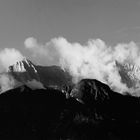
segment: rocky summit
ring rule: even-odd
[[[131,87],[136,88],[138,86],[140,86],[140,67],[133,64],[127,63],[122,64],[116,61],[116,65],[119,71],[119,73],[121,77],[123,83],[127,84],[127,85],[130,89]]]
[[[15,62],[17,63],[11,66],[9,66],[9,68],[8,73],[9,73],[14,76],[15,79],[23,83],[27,83],[25,82],[30,81],[34,79],[38,81],[40,81],[40,78],[38,74],[37,69],[36,69],[34,64],[30,61],[25,58],[21,61]]]

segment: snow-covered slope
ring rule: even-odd
[[[16,80],[17,79],[19,81],[24,83],[25,82],[34,80],[32,79],[39,81],[40,81],[40,79],[37,71],[34,64],[30,61],[25,58],[21,61],[19,61],[14,64],[15,65],[9,66],[9,68],[8,73],[12,74]]]
[[[120,76],[121,76],[122,80],[122,82],[126,83],[129,88],[133,87],[134,88],[140,86],[140,67],[137,66],[129,63],[122,64],[116,61],[116,66],[118,67]]]

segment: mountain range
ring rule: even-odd
[[[43,87],[45,88],[47,87],[51,87],[63,90],[65,87],[69,87],[74,85],[74,83],[72,81],[72,76],[65,70],[58,66],[41,66],[33,64],[31,61],[25,58],[22,59],[24,60],[18,61],[14,64],[10,66],[9,67],[7,73],[11,76],[17,81],[19,85],[14,86],[16,87],[22,85],[28,85],[30,88],[31,82],[37,83],[36,84],[42,85],[41,88]],[[139,87],[140,83],[140,69],[138,66],[128,63],[123,64],[116,61],[116,66],[121,77],[121,81],[126,84],[128,88],[135,88]]]
[[[83,79],[76,84],[72,84],[72,78],[69,73],[57,66],[41,66],[35,65],[30,61],[25,58],[21,61],[17,62],[13,65],[9,67],[7,73],[16,79],[20,84],[16,87],[5,92],[0,95],[0,139],[5,140],[26,140],[40,140],[38,139],[47,140],[116,140],[139,139],[140,137],[139,128],[140,130],[140,98],[129,95],[125,95],[118,93],[114,91],[107,85],[95,79]],[[129,87],[136,86],[139,81],[137,76],[136,76],[139,71],[138,67],[131,65],[127,64],[123,65],[117,62],[116,61],[116,65],[119,69],[120,74],[123,82],[128,84]],[[38,88],[34,89],[28,85],[29,83],[35,81],[42,84],[44,88]]]
[[[63,70],[58,66],[41,66],[35,65],[30,61],[25,58],[21,61],[19,61],[14,64],[15,65],[9,66],[8,73],[14,77],[17,81],[23,84],[27,84],[29,81],[33,81],[34,80],[43,84],[44,87],[48,87],[61,88],[65,85],[71,84],[72,82],[72,78],[69,73]]]

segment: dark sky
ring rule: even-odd
[[[115,44],[121,42],[127,42],[132,41],[139,42],[140,38],[140,0],[0,0],[0,48],[11,47],[18,49],[24,53],[27,51],[24,48],[24,42],[26,38],[30,37],[34,37],[38,39],[38,41],[44,43],[48,41],[52,38],[61,36],[65,37],[68,41],[72,42],[76,42],[85,43],[90,39],[94,39],[99,38],[110,44]]]

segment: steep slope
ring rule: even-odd
[[[36,66],[36,68],[40,77],[40,80],[44,85],[52,87],[63,87],[64,85],[68,85],[72,84],[72,78],[69,73],[63,70],[58,66],[47,66],[49,67],[45,66],[44,67],[42,66]]]
[[[123,95],[119,93],[113,91],[105,84],[93,79],[83,79],[74,87],[70,94],[70,96],[75,98],[79,101],[86,105],[92,110],[94,110],[96,114],[99,114],[99,116],[105,116],[113,118],[113,119],[126,120],[132,121],[133,120],[139,120],[138,122],[140,123],[139,116],[140,118],[140,113],[139,109],[140,105],[140,100],[138,97],[134,97],[129,95]]]

